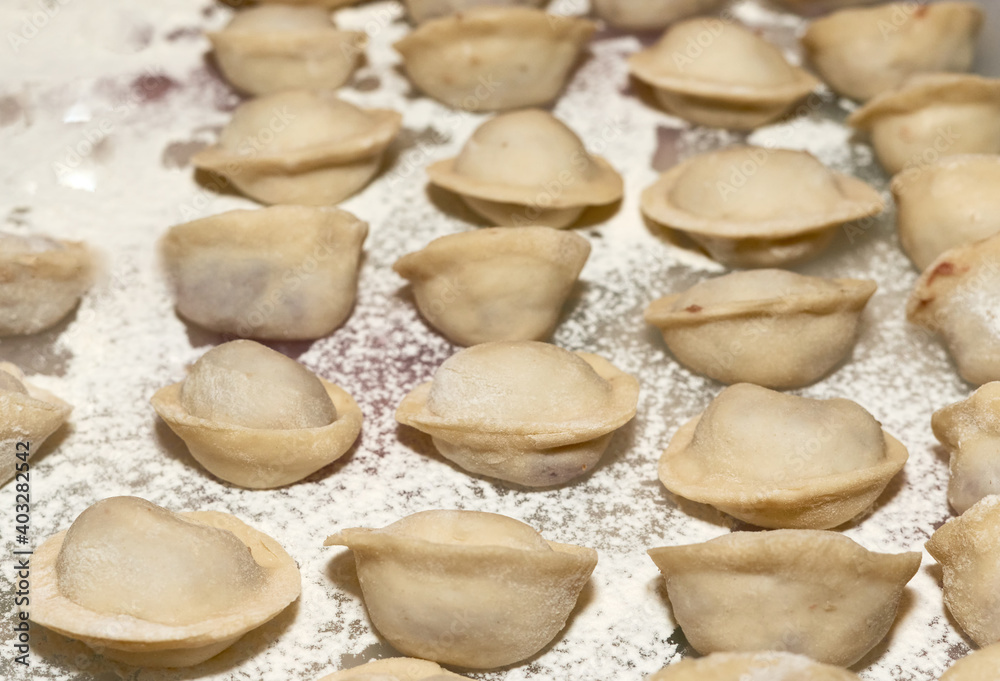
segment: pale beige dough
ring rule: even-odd
[[[14,478],[18,470],[18,465],[24,463],[17,454],[25,454],[25,460],[36,453],[47,439],[66,422],[73,407],[52,394],[25,381],[24,375],[16,365],[0,361],[0,450],[2,454],[0,461],[0,487]]]
[[[342,670],[322,677],[317,681],[457,681],[468,678],[449,671],[432,662],[415,658],[386,658],[372,661],[362,665]]]
[[[539,7],[546,4],[549,0],[404,0],[409,15],[414,23],[420,24],[429,20],[466,12],[477,7],[508,6]]]
[[[985,496],[1000,493],[1000,382],[991,382],[982,386],[967,399],[940,409],[933,414],[932,427],[936,437],[948,451],[950,457],[948,495],[949,503],[960,515]]]
[[[713,13],[725,7],[726,0],[593,0],[592,7],[594,13],[609,24],[627,30],[645,31],[652,30],[662,30],[672,23],[696,15]]]
[[[940,681],[986,681],[995,678],[1000,666],[1000,644],[994,644],[976,651],[973,651],[957,661],[941,676]]]
[[[818,663],[805,656],[782,652],[759,652],[755,653],[715,653],[699,659],[683,659],[646,678],[646,681],[860,681],[858,676],[840,667]]]

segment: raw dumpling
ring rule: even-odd
[[[321,678],[317,681],[457,681],[468,678],[449,671],[430,661],[413,658],[386,658],[372,661],[355,667],[344,669]]]
[[[287,5],[296,6],[312,6],[323,7],[329,9],[334,9],[351,5],[357,4],[362,0],[256,0],[263,4]]]
[[[771,267],[815,257],[830,244],[838,226],[880,213],[885,206],[878,191],[858,179],[831,171],[808,152],[747,146],[734,146],[690,158],[661,175],[657,182],[643,192],[641,203],[643,213],[651,220],[686,233],[719,262],[734,267]]]
[[[179,667],[195,665],[220,653],[249,631],[271,620],[300,596],[300,576],[295,562],[274,539],[221,512],[174,513],[137,497],[116,497],[102,500],[85,510],[68,529],[47,539],[35,552],[30,615],[34,622],[63,635],[83,642],[105,657],[138,666]]]
[[[596,26],[593,22],[582,18],[550,15],[540,10],[524,7],[477,7],[461,13],[431,20],[415,29],[393,46],[402,56],[407,75],[419,90],[452,108],[467,111],[495,111],[544,105],[556,99]]]
[[[629,68],[632,75],[652,87],[657,102],[667,111],[696,124],[715,127],[750,130],[779,119],[820,85],[819,81],[802,69],[788,63],[779,49],[742,26],[713,19],[692,19],[671,26],[657,44],[630,57]]]
[[[55,325],[73,310],[92,283],[94,265],[92,256],[85,245],[78,242],[60,241],[44,236],[22,236],[0,231],[0,336],[25,335],[43,331]]]
[[[992,382],[982,386],[966,400],[948,406],[935,412],[932,418],[932,426],[935,435],[950,453],[950,473],[948,495],[950,504],[959,514],[963,513],[985,496],[1000,493],[1000,382]]]
[[[801,387],[815,382],[831,371],[854,346],[860,314],[878,286],[873,280],[827,279],[805,276],[781,270],[765,269],[733,273],[705,281],[683,292],[658,299],[646,309],[645,320],[659,328],[667,345],[679,362],[693,370],[728,384],[746,382],[778,389]]]
[[[944,601],[952,615],[968,636],[979,646],[985,647],[1000,641],[1000,594],[995,587],[1000,580],[1000,497],[993,495],[982,499],[957,518],[953,518],[935,532],[926,544],[927,551],[942,565]]]
[[[860,681],[859,676],[839,667],[818,663],[805,656],[782,652],[760,652],[756,653],[715,653],[699,659],[683,659],[646,678],[646,681]]]
[[[347,546],[354,552],[362,594],[372,623],[393,647],[405,654],[471,669],[491,669],[513,664],[536,654],[562,630],[597,562],[596,550],[548,541],[530,526],[505,516],[484,512],[436,510],[412,514],[382,529],[347,529],[327,538],[325,545]],[[455,636],[455,620],[461,617],[461,636]]]
[[[500,115],[482,124],[465,144],[457,157],[437,162],[426,168],[431,182],[458,194],[471,209],[493,223],[502,226],[521,226],[536,225],[557,228],[567,227],[576,221],[587,207],[613,203],[623,196],[623,182],[620,175],[602,158],[589,154],[578,136],[562,122],[547,112],[532,109]]]
[[[1000,231],[1000,157],[995,155],[963,155],[947,157],[931,164],[912,168],[896,176],[891,183],[897,206],[897,227],[902,248],[918,268],[923,270],[946,250],[988,237]]]
[[[252,99],[237,108],[229,124],[223,129],[218,143],[194,155],[192,162],[196,167],[219,173],[246,195],[264,204],[330,205],[338,203],[363,188],[378,172],[385,151],[401,129],[401,115],[396,111],[378,109],[364,110],[326,93],[294,90]]]
[[[2,453],[0,460],[0,487],[14,478],[20,464],[25,463],[19,456],[26,460],[40,449],[47,438],[64,424],[72,410],[70,405],[48,392],[25,382],[23,373],[13,364],[0,361],[0,449]]]
[[[178,312],[185,318],[212,331],[260,339],[315,339],[329,334],[346,320],[354,304],[362,245],[368,233],[368,225],[344,210],[299,206],[277,206],[255,210],[236,210],[172,227],[161,242],[164,257],[175,288]]]
[[[898,89],[881,94],[850,116],[847,123],[869,134],[879,161],[887,173],[894,174],[907,168],[924,166],[945,157],[966,154],[1000,154],[1000,80],[971,75],[939,74],[915,75]]]
[[[883,431],[878,422],[857,403],[844,399],[821,400],[787,395],[749,384],[737,384],[722,391],[701,415],[684,424],[673,437],[659,462],[659,479],[669,491],[688,499],[711,505],[735,517],[762,527],[828,529],[841,525],[868,509],[909,457],[905,446]]]
[[[974,651],[957,661],[941,676],[940,681],[988,681],[995,678],[1000,667],[1000,644],[994,644],[977,651]]]
[[[727,0],[594,0],[592,6],[596,15],[611,25],[627,30],[643,31],[650,30],[661,30],[675,22],[695,15],[713,12],[722,8]]]
[[[648,553],[663,575],[674,616],[691,646],[701,653],[756,651],[780,651],[806,655],[818,662],[847,667],[855,663],[885,637],[895,618],[904,587],[920,567],[921,553],[887,554],[870,552],[847,537],[831,531],[805,530],[777,530],[768,532],[737,532],[698,544],[650,549]]]
[[[411,282],[418,309],[428,322],[455,343],[468,346],[491,341],[546,340],[554,330],[567,299],[591,251],[589,242],[578,235],[545,227],[512,227],[508,228],[490,228],[446,236],[435,240],[422,250],[405,256],[395,263],[393,270]]]
[[[968,71],[973,63],[976,38],[983,24],[983,11],[973,2],[943,2],[931,5],[897,2],[864,9],[847,9],[815,21],[810,25],[802,40],[807,55],[823,79],[838,93],[854,99],[865,101],[885,91],[898,88],[912,75],[922,73]]]
[[[592,469],[608,446],[614,432],[634,417],[638,399],[638,381],[595,354],[569,352],[550,344],[523,341],[484,343],[458,352],[437,368],[433,381],[420,385],[406,396],[396,412],[396,420],[431,435],[440,454],[469,471],[530,487],[560,485]]]
[[[996,320],[996,302],[1000,297],[1000,233],[984,240],[957,247],[945,252],[922,273],[907,303],[907,319],[912,322],[942,335],[963,379],[977,386],[1000,379],[1000,332]]]
[[[209,34],[220,69],[228,80],[239,89],[254,95],[259,95],[294,89],[336,89],[345,83],[359,63],[366,41],[366,33],[338,30],[331,22],[328,12],[319,7],[296,7],[277,5],[266,5],[239,11],[224,30]]]
[[[418,24],[441,17],[468,12],[468,10],[484,6],[516,6],[537,7],[545,3],[549,0],[404,0],[409,14],[413,22]]]
[[[251,488],[272,488],[297,482],[346,453],[359,434],[362,420],[360,409],[348,393],[339,387],[316,376],[294,360],[252,341],[239,340],[223,344],[209,351],[196,362],[185,380],[159,390],[150,401],[158,414],[185,443],[196,460],[216,476],[240,486]]]

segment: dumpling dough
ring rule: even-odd
[[[409,15],[414,23],[420,24],[429,20],[456,14],[465,13],[474,8],[485,6],[513,6],[536,7],[545,4],[549,0],[404,0]]]
[[[362,665],[342,670],[322,677],[317,681],[457,681],[468,678],[449,671],[432,662],[415,658],[386,658],[372,661]]]
[[[609,444],[613,433],[635,416],[638,397],[638,382],[597,355],[570,352],[546,343],[524,341],[483,343],[458,352],[440,365],[431,382],[420,385],[406,396],[396,412],[396,420],[431,435],[436,448],[444,457],[471,472],[534,488],[562,484],[592,470]]]
[[[779,119],[821,84],[811,74],[787,62],[779,49],[742,26],[713,19],[693,19],[672,25],[656,45],[629,57],[629,70],[633,76],[650,86],[659,105],[669,112],[696,124],[715,127],[750,130]],[[692,44],[699,50],[692,55]]]
[[[650,549],[648,553],[663,575],[674,616],[690,644],[700,653],[755,651],[781,651],[805,655],[819,662],[847,667],[855,663],[884,638],[895,618],[903,589],[921,565],[921,553],[886,554],[869,551],[840,533],[814,530],[778,530],[767,532],[737,532],[698,544]]]
[[[843,399],[819,400],[787,395],[749,384],[738,384],[723,390],[702,414],[679,428],[659,461],[659,478],[667,489],[687,499],[711,505],[741,520],[768,528],[830,529],[842,524],[868,509],[906,462],[909,454],[904,446],[882,430],[879,423],[857,403]]]
[[[594,0],[592,7],[596,15],[611,25],[622,29],[639,31],[660,30],[675,22],[695,15],[715,12],[723,7],[727,0]]]
[[[0,231],[0,336],[26,335],[43,331],[57,324],[73,310],[92,283],[94,266],[92,255],[85,245],[78,242],[60,241],[44,236],[22,236]]]
[[[699,659],[683,659],[646,678],[646,681],[860,681],[859,676],[839,667],[818,663],[804,656],[781,652],[760,652],[756,653],[715,653]]]
[[[298,481],[342,456],[355,441],[360,431],[361,413],[356,403],[343,389],[316,376],[294,360],[252,341],[240,340],[223,344],[209,351],[196,362],[185,380],[157,391],[151,401],[154,408],[175,433],[184,440],[195,459],[216,476],[243,487],[256,488],[278,487]]]
[[[973,63],[976,39],[983,24],[983,11],[973,2],[943,2],[931,5],[897,2],[864,9],[847,9],[817,20],[810,25],[802,40],[803,47],[822,78],[839,94],[863,101],[900,86],[912,75],[919,73],[968,71]]]
[[[67,530],[47,539],[35,553],[30,614],[34,622],[66,636],[80,640],[105,657],[138,666],[175,667],[194,665],[219,653],[249,631],[272,619],[300,595],[300,575],[294,561],[275,541],[226,513],[202,512],[177,514],[136,497],[116,497],[103,500],[86,509]]]
[[[315,339],[329,334],[347,319],[355,300],[362,246],[369,226],[344,210],[299,206],[276,206],[257,210],[235,210],[172,227],[160,243],[174,286],[179,314],[198,325],[220,333],[262,339]]]
[[[25,382],[23,373],[13,364],[0,361],[0,447],[2,454],[0,461],[0,487],[14,478],[19,464],[18,454],[33,455],[41,448],[46,439],[66,422],[72,410],[70,405],[48,392]]]
[[[940,681],[986,681],[995,677],[1000,666],[1000,644],[994,644],[973,652],[958,660],[941,676]]]
[[[553,333],[565,302],[572,290],[591,250],[589,242],[578,235],[545,227],[486,228],[440,237],[420,251],[406,255],[395,263],[393,270],[411,282],[418,309],[428,322],[455,343],[466,346],[486,342],[508,340],[546,340]]]
[[[222,130],[218,144],[201,151],[191,158],[195,166],[222,175],[244,194],[264,204],[332,205],[340,202],[363,188],[378,172],[384,153],[401,128],[401,115],[395,111],[379,109],[364,110],[326,93],[292,90],[252,99],[238,106],[228,125]]]
[[[815,382],[831,371],[850,350],[855,341],[861,312],[876,289],[875,281],[810,277],[780,270],[764,270],[736,272],[702,282],[683,292],[658,299],[646,309],[645,320],[660,329],[667,345],[678,361],[691,369],[727,384],[746,382],[777,389],[801,387]]]
[[[968,636],[980,647],[986,647],[1000,640],[1000,594],[995,587],[1000,580],[1000,497],[991,495],[979,501],[959,517],[950,520],[935,532],[926,544],[927,551],[942,565],[944,601],[952,615]]]
[[[556,228],[567,227],[576,221],[587,207],[612,203],[622,198],[624,185],[621,176],[602,158],[589,154],[580,138],[562,122],[547,112],[532,109],[499,115],[483,123],[465,144],[457,157],[437,162],[426,168],[431,182],[459,195],[471,209],[494,224],[504,226],[546,226]]]
[[[815,257],[831,243],[837,227],[852,221],[879,214],[885,206],[878,191],[858,179],[831,171],[808,152],[748,146],[735,146],[694,156],[664,173],[642,193],[641,210],[651,220],[687,234],[716,260],[732,267],[773,267]]]
[[[529,525],[502,515],[471,511],[434,510],[413,514],[382,529],[349,528],[327,538],[325,546],[346,546],[354,552],[358,575],[369,616],[379,633],[401,652],[437,662],[475,669],[493,669],[522,661],[544,648],[562,630],[597,562],[597,553],[592,549],[547,541]],[[455,632],[456,617],[462,617],[462,632]]]
[[[393,45],[402,56],[406,73],[418,89],[451,108],[467,111],[496,111],[545,105],[557,98],[596,26],[592,21],[575,17],[550,15],[540,10],[525,7],[483,6],[425,22]]]
[[[935,435],[948,451],[950,456],[950,473],[948,495],[950,504],[959,514],[963,513],[985,496],[1000,493],[1000,382],[992,382],[983,386],[965,400],[948,406],[935,412],[932,418],[932,426]]]

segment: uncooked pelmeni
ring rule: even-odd
[[[740,25],[715,19],[692,19],[673,25],[654,46],[631,56],[628,63],[631,74],[650,86],[659,105],[669,112],[696,124],[733,129],[753,129],[780,118],[820,85],[819,81],[806,71],[787,62],[779,49]]]
[[[537,7],[546,4],[549,0],[404,0],[409,15],[413,22],[419,24],[429,20],[456,14],[464,13],[477,7],[500,6],[514,6]]]
[[[1000,382],[991,382],[979,388],[967,399],[943,408],[933,414],[932,427],[935,435],[948,451],[950,456],[948,498],[951,505],[960,515],[986,496],[1000,493]]]
[[[885,637],[895,619],[903,588],[920,567],[921,553],[886,554],[869,551],[844,535],[827,530],[777,530],[768,532],[736,532],[699,544],[649,549],[650,556],[663,575],[675,619],[693,648],[703,654],[722,652],[780,651],[806,655],[818,662],[846,667],[854,664]]]
[[[640,31],[662,30],[671,24],[695,15],[713,13],[720,9],[726,4],[726,0],[594,0],[592,7],[595,14],[609,24],[622,29]]]
[[[734,267],[772,267],[815,257],[832,242],[837,226],[881,213],[885,205],[879,192],[859,179],[831,171],[808,152],[748,146],[734,146],[694,156],[669,170],[642,193],[641,209],[649,219],[687,234],[719,262]]]
[[[320,338],[344,323],[354,305],[362,246],[368,232],[368,225],[346,211],[330,208],[285,205],[253,210],[235,210],[172,227],[160,242],[166,265],[174,286],[178,314],[204,328],[245,338],[287,340]]]
[[[610,204],[621,199],[624,190],[622,178],[606,160],[588,152],[580,138],[561,121],[545,111],[530,109],[496,116],[482,124],[464,145],[458,156],[431,164],[426,170],[431,182],[459,195],[471,209],[494,224],[502,226],[546,226],[556,228],[567,227],[576,221],[587,207]]]
[[[276,541],[224,512],[175,513],[137,497],[116,497],[97,502],[78,516],[69,529],[47,539],[33,554],[30,620],[67,637],[81,641],[105,657],[137,666],[180,667],[197,664],[220,653],[249,631],[271,620],[300,596],[300,576],[295,562]]]
[[[840,667],[816,662],[807,657],[790,653],[773,651],[750,653],[714,653],[699,659],[683,659],[646,678],[646,681],[860,681],[858,676]]]
[[[411,283],[417,307],[428,322],[455,343],[465,346],[494,341],[545,340],[552,334],[591,249],[588,240],[575,234],[546,227],[509,227],[484,229],[441,237],[419,251],[404,256],[395,263],[394,270]]]
[[[401,653],[471,669],[492,669],[513,664],[534,655],[555,638],[563,628],[597,562],[596,550],[548,541],[527,524],[502,515],[472,511],[435,510],[412,514],[382,529],[345,529],[326,539],[325,545],[346,546],[353,551],[365,604],[374,627]],[[461,636],[453,630],[460,617]]]
[[[853,347],[861,313],[878,286],[873,280],[829,279],[805,276],[781,270],[764,269],[732,273],[702,282],[685,291],[655,300],[645,311],[645,320],[659,328],[667,345],[678,361],[693,370],[728,384],[745,382],[778,389],[801,387],[815,382],[831,371]]]
[[[156,412],[185,443],[195,459],[216,476],[243,487],[254,488],[273,488],[298,481],[340,457],[349,449],[359,435],[362,419],[360,409],[348,393],[339,387],[316,376],[300,364],[254,341],[239,340],[223,344],[209,351],[196,362],[185,380],[158,390],[151,401]]]
[[[430,434],[440,454],[471,472],[531,487],[558,485],[591,471],[606,450],[615,431],[634,417],[638,399],[638,381],[595,354],[571,352],[545,343],[524,341],[484,343],[458,352],[439,366],[432,381],[418,386],[404,398],[396,413],[396,421]]]
[[[221,134],[217,144],[199,152],[191,158],[194,166],[220,174],[247,196],[266,204],[332,205],[340,202],[363,188],[378,172],[385,151],[401,128],[401,115],[395,111],[379,109],[361,109],[329,94],[302,90],[293,90],[256,98],[241,104]]]
[[[72,411],[72,406],[52,394],[33,385],[24,380],[24,375],[16,365],[0,361],[0,457],[0,486],[14,478],[18,470],[25,470],[24,463],[41,448],[46,439],[64,424]]]
[[[940,681],[987,681],[995,678],[1000,667],[1000,644],[994,644],[972,652],[957,661],[941,676]]]
[[[468,678],[449,671],[430,661],[414,658],[385,658],[372,661],[358,666],[345,669],[322,677],[317,681],[460,681]]]

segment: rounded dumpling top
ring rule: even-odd
[[[237,610],[266,580],[266,570],[255,562],[246,544],[229,531],[189,521],[170,511],[136,497],[115,497],[98,502],[83,512],[66,533],[56,564],[59,591],[71,601],[92,611],[109,615],[126,615],[153,622],[176,626],[192,624]]]
[[[731,303],[766,300],[806,294],[818,294],[822,293],[835,294],[841,291],[841,286],[834,280],[812,277],[777,269],[763,269],[736,272],[706,280],[688,289],[676,297],[671,307],[674,311],[687,309],[693,306],[702,307]]]
[[[54,239],[40,235],[24,236],[0,231],[0,254],[9,255],[32,254],[65,249],[65,245]]]
[[[16,393],[24,395],[28,395],[28,390],[22,381],[23,377],[19,371],[17,375],[13,374],[14,366],[5,364],[0,364],[0,392]]]
[[[534,528],[520,521],[498,514],[471,511],[449,510],[434,510],[415,513],[376,531],[435,543],[470,546],[494,546],[533,551],[551,551],[549,544]]]
[[[209,351],[196,362],[181,387],[180,402],[192,416],[211,421],[258,429],[293,429],[326,427],[336,419],[337,412],[322,382],[301,364],[256,342],[239,340],[223,344]]]
[[[250,8],[237,12],[225,30],[264,33],[292,31],[304,31],[328,28],[332,28],[328,12],[320,7],[298,7],[283,5],[265,5]]]
[[[767,651],[762,652],[714,653],[698,659],[689,658],[673,664],[648,677],[646,681],[859,681],[859,677],[846,669],[817,662],[806,656],[787,652]]]

